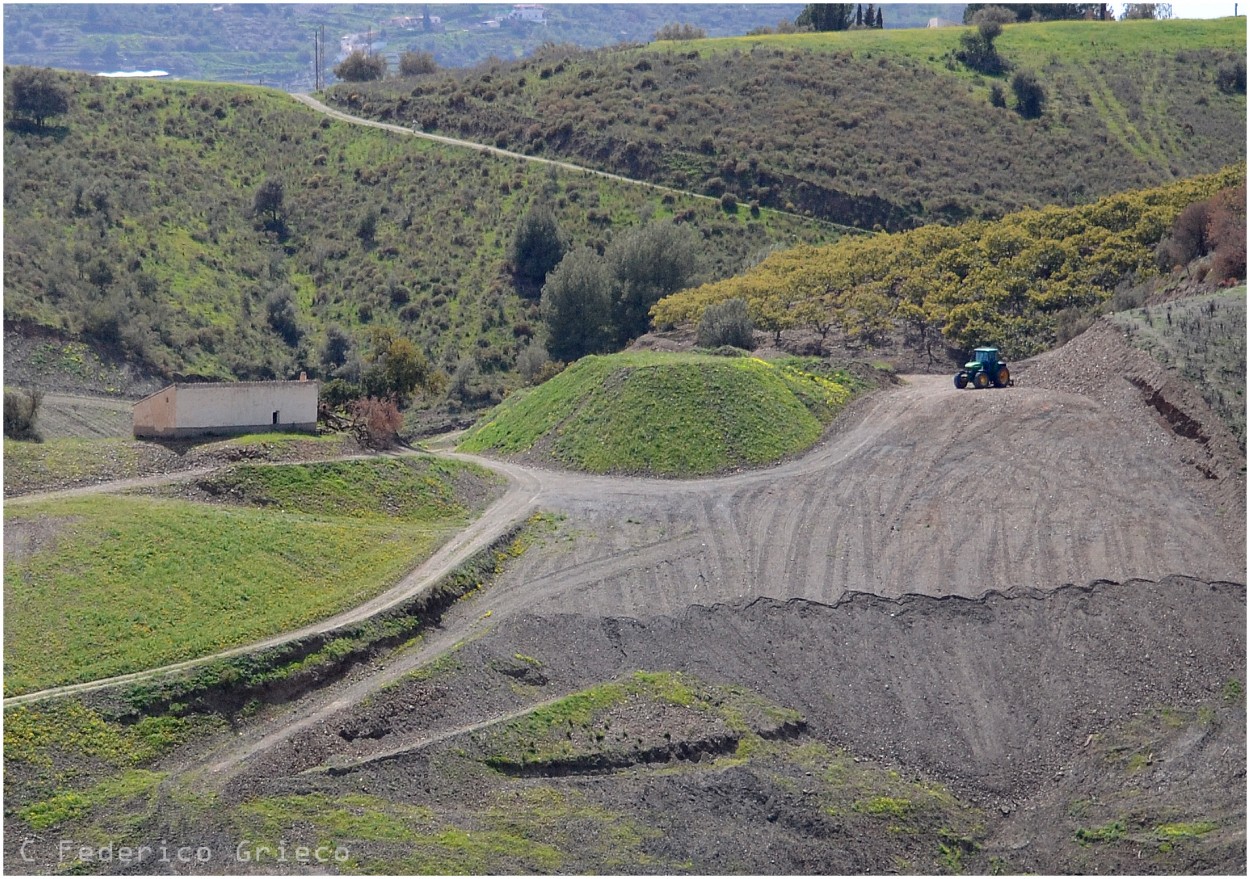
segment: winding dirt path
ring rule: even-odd
[[[430,589],[459,565],[522,521],[534,511],[539,482],[532,475],[512,466],[482,461],[487,466],[508,476],[509,486],[505,493],[476,520],[445,543],[430,557],[390,589],[361,605],[311,625],[266,639],[206,656],[144,671],[49,689],[7,698],[2,702],[5,708],[31,702],[84,693],[198,667],[222,659],[269,648],[311,635],[336,629],[371,617]],[[140,486],[164,484],[192,478],[219,468],[206,469],[148,478],[132,479],[24,497],[23,501],[119,491]]]
[[[5,699],[7,706],[142,680],[357,622],[418,594],[538,508],[566,515],[561,537],[526,554],[488,594],[494,620],[516,612],[554,612],[574,606],[587,613],[646,616],[755,597],[802,598],[832,604],[847,590],[894,597],[910,593],[974,597],[994,588],[1052,589],[1065,584],[1185,574],[1207,580],[1244,581],[1245,545],[1227,538],[1236,510],[1217,510],[1202,474],[1179,462],[1163,428],[1144,436],[1126,417],[1081,394],[1018,386],[1007,391],[956,391],[945,376],[911,376],[902,387],[857,400],[822,443],[806,455],[771,468],[697,480],[609,477],[557,471],[441,451],[504,473],[510,484],[503,498],[394,588],[358,608],[302,629],[201,659],[125,676]],[[312,707],[304,719],[286,718],[286,728],[323,717],[437,655],[472,631],[442,631],[409,659],[384,669],[330,704]]]

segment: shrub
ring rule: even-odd
[[[391,397],[381,399],[370,396],[353,402],[349,407],[353,420],[353,425],[359,441],[372,448],[379,449],[389,448],[396,444],[403,419],[395,399]]]
[[[1006,99],[1005,94],[1000,84],[995,83],[990,86],[989,100],[992,106],[999,108],[1006,108]]]
[[[532,342],[518,355],[516,363],[517,369],[525,382],[532,385],[539,383],[535,380],[543,372],[545,367],[550,363],[550,359],[544,347],[536,342]]]
[[[1027,119],[1039,118],[1042,114],[1046,97],[1044,88],[1037,79],[1035,74],[1029,71],[1021,71],[1012,76],[1011,87],[1016,98],[1016,109],[1020,116]]]
[[[360,241],[366,245],[374,243],[377,228],[378,216],[375,210],[369,208],[362,216],[357,225],[355,234]]]
[[[437,71],[438,66],[430,52],[410,51],[401,54],[399,61],[400,75],[407,77],[430,74]]]
[[[289,289],[276,290],[267,297],[265,305],[268,324],[283,340],[288,346],[293,347],[298,345],[303,336],[303,330],[299,322],[297,309]]]
[[[715,349],[727,346],[749,350],[753,347],[753,324],[748,312],[746,300],[735,298],[708,306],[704,311],[698,325],[696,337],[698,346],[705,348]]]
[[[1238,59],[1228,63],[1220,65],[1216,73],[1215,82],[1219,90],[1227,94],[1246,94],[1246,65],[1244,59]]]
[[[352,348],[352,338],[343,328],[336,324],[331,324],[326,327],[324,334],[324,340],[319,353],[320,362],[324,370],[328,373],[342,366],[346,363]]]
[[[27,391],[5,391],[3,408],[4,426],[4,436],[9,439],[38,441],[42,440],[37,431],[38,412],[43,396],[41,391],[32,389]]]
[[[967,32],[960,36],[960,47],[955,53],[955,58],[969,68],[987,75],[998,75],[1006,72],[1011,66],[999,54],[993,42],[1001,32],[1001,25],[994,22],[984,22],[977,26],[977,33]]]
[[[1217,282],[1246,278],[1246,241],[1247,233],[1246,210],[1246,187],[1242,186],[1223,190],[1211,198],[1205,238],[1211,248],[1212,259],[1209,277]]]
[[[368,55],[364,51],[358,50],[349,55],[339,64],[333,68],[333,73],[337,78],[346,82],[363,82],[380,80],[385,77],[387,66],[386,58],[379,55]]]

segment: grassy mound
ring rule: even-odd
[[[390,587],[478,513],[498,488],[493,477],[475,466],[408,458],[262,467],[242,466],[198,483],[198,491],[229,503],[209,503],[155,496],[97,496],[46,501],[5,508],[5,696],[116,675],[206,655],[318,621],[369,599]]]
[[[759,359],[641,352],[587,357],[539,387],[512,396],[484,418],[465,436],[460,449],[474,452],[527,453],[533,458],[593,472],[640,472],[670,475],[700,475],[773,462],[813,445],[835,413],[850,399],[855,381],[845,374],[825,376],[804,370],[804,360],[768,362]]]

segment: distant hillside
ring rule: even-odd
[[[999,53],[1018,70],[1033,71],[1046,94],[1041,118],[1025,119],[1016,111],[1009,78],[975,75],[954,59],[963,28],[842,32],[657,43],[641,48],[578,53],[554,49],[526,61],[375,84],[341,84],[330,95],[346,109],[540,155],[568,157],[588,165],[715,195],[732,192],[739,200],[806,211],[836,222],[895,230],[930,222],[997,216],[1022,208],[1087,202],[1109,193],[1155,185],[1245,161],[1245,89],[1228,93],[1217,86],[1217,73],[1245,59],[1245,19],[1208,21],[1061,22],[1007,26],[996,42]],[[1003,90],[1005,107],[990,105],[993,86]]]
[[[726,212],[719,204],[499,158],[330,120],[277,92],[250,87],[147,81],[117,81],[62,73],[59,81],[70,94],[70,113],[52,118],[43,132],[12,125],[5,129],[4,308],[5,324],[81,339],[165,377],[259,378],[291,375],[302,369],[321,376],[328,329],[341,330],[333,363],[362,355],[366,331],[382,325],[412,339],[449,373],[465,362],[483,377],[483,397],[498,396],[512,383],[515,357],[543,329],[536,300],[520,297],[507,263],[508,245],[522,215],[534,204],[547,204],[572,245],[604,246],[617,232],[647,217],[697,229],[701,276],[729,276],[776,246],[830,239],[829,227],[768,213]],[[278,222],[257,212],[265,183],[279,183]]]
[[[313,34],[318,27],[325,27],[328,76],[347,34],[360,34],[393,63],[402,51],[427,51],[444,67],[464,67],[494,58],[519,59],[548,42],[594,48],[626,42],[647,42],[665,23],[690,23],[712,36],[742,35],[761,27],[773,27],[781,20],[794,21],[803,4],[603,4],[559,3],[545,6],[542,23],[510,21],[511,3],[419,4],[141,4],[80,4],[5,4],[4,6],[4,59],[6,64],[47,66],[87,72],[162,69],[177,77],[273,86],[289,90],[311,90],[314,86]],[[933,16],[960,20],[963,4],[899,4],[890,6],[884,21],[886,28],[920,26]],[[424,13],[431,15],[431,29],[425,29]]]
[[[742,466],[758,466],[807,449],[820,437],[823,427],[862,384],[845,374],[819,375],[807,371],[804,361],[771,363],[757,358],[632,352],[616,355],[587,357],[542,385],[512,396],[485,417],[466,435],[462,450],[525,453],[532,459],[580,470],[678,475],[702,475]]]

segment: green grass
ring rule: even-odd
[[[79,480],[116,474],[117,479],[140,475],[140,445],[125,439],[72,439],[66,438],[37,443],[5,441],[3,445],[5,484],[7,489],[42,484],[52,479]]]
[[[879,817],[898,818],[904,817],[912,808],[912,802],[906,798],[887,796],[877,796],[856,803],[851,807],[855,810],[865,814]]]
[[[114,778],[108,779],[82,791],[64,791],[46,800],[34,803],[20,810],[17,814],[38,832],[86,818],[96,808],[120,801],[129,800],[144,796],[150,797],[158,783],[164,778],[164,774],[135,769],[127,771]]]
[[[467,434],[460,447],[467,451],[525,452],[537,447],[561,465],[596,472],[644,472],[668,475],[704,475],[736,467],[767,464],[810,447],[819,437],[824,426],[852,395],[846,383],[757,359],[652,353],[589,356],[542,385],[506,400]]]
[[[449,809],[406,804],[362,794],[335,796],[313,794],[256,798],[239,806],[231,816],[236,830],[256,846],[276,847],[283,838],[291,845],[338,847],[350,854],[340,867],[355,873],[405,875],[555,872],[565,866],[569,850],[593,858],[603,872],[620,872],[623,867],[653,863],[641,849],[644,840],[659,835],[630,818],[594,805],[578,792],[543,787],[495,791],[483,807],[466,816]]]
[[[373,520],[395,520],[409,522],[439,522],[445,525],[463,524],[470,512],[456,493],[457,482],[464,479],[490,483],[500,479],[482,468],[430,458],[380,459],[340,461],[290,466],[240,465],[199,482],[212,493],[228,496],[255,506],[275,508],[280,511],[342,516]]]
[[[482,742],[486,763],[491,766],[534,764],[601,754],[624,747],[652,746],[672,741],[667,734],[660,740],[661,729],[634,729],[627,717],[613,719],[612,710],[630,706],[630,713],[644,705],[675,706],[704,714],[709,725],[717,721],[744,740],[754,738],[745,750],[758,743],[758,737],[753,735],[762,722],[801,720],[799,712],[779,707],[740,687],[709,685],[683,673],[638,671],[619,679],[594,686],[543,706],[488,732]]]
[[[1147,53],[1245,47],[1245,28],[1234,20],[1175,20],[1159,21],[1133,21],[1109,23],[1078,21],[1061,21],[1007,25],[995,43],[1000,53],[1021,67],[1037,69],[1045,66],[1055,56],[1067,61],[1086,62],[1104,58],[1109,54],[1141,55]],[[701,55],[714,55],[732,50],[749,51],[753,45],[829,53],[850,53],[872,57],[903,57],[937,64],[937,59],[958,45],[959,29],[910,28],[734,37],[705,40],[687,44],[652,43],[644,51],[656,53],[699,51]]]
[[[1158,837],[1166,841],[1197,837],[1211,832],[1217,829],[1219,825],[1213,821],[1199,820],[1200,821],[1179,822],[1159,825],[1155,828],[1155,832]]]
[[[290,457],[329,457],[343,453],[346,439],[341,435],[312,436],[283,433],[266,433],[242,436],[197,445],[181,456],[158,444],[125,439],[109,438],[94,439],[72,438],[54,439],[39,443],[5,441],[3,445],[4,485],[7,494],[34,492],[71,484],[130,478],[194,466],[215,454],[228,454],[235,448],[259,451],[267,460],[280,460]]]
[[[329,465],[332,505],[322,501],[317,481],[306,477],[323,471],[319,465],[240,469],[250,492],[282,499],[278,509],[199,504],[180,500],[133,497],[91,497],[6,508],[5,527],[51,535],[26,557],[5,559],[5,690],[7,695],[116,675],[201,656],[314,622],[379,594],[433,551],[451,529],[464,525],[470,511],[452,495],[456,481],[482,479],[459,465],[358,461]],[[400,495],[384,494],[386,472],[396,473]],[[397,516],[385,515],[394,496]]]
[[[1123,837],[1126,831],[1126,824],[1119,819],[1100,826],[1091,828],[1080,827],[1075,833],[1075,838],[1080,844],[1085,845],[1096,843],[1103,844],[1116,841]]]
[[[184,741],[193,731],[192,719],[150,715],[133,724],[123,725],[109,722],[96,711],[74,701],[16,707],[6,710],[4,716],[4,753],[6,761],[51,769],[57,761],[54,754],[97,760],[118,769],[138,766],[159,756]]]

